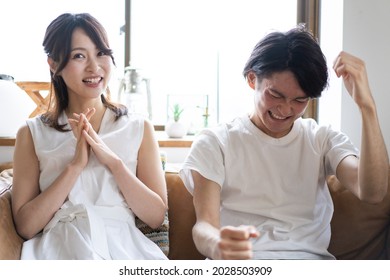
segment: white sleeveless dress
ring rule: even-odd
[[[78,178],[66,201],[47,225],[42,232],[23,244],[21,259],[142,259],[166,259],[165,255],[156,244],[145,236],[135,225],[135,216],[129,208],[110,171],[97,160],[91,152],[88,164]],[[39,183],[42,192],[56,179],[73,157],[75,152],[76,140],[72,131],[66,132],[60,132],[43,124],[39,117],[27,120],[28,127],[30,128],[39,162],[41,174]],[[99,135],[106,145],[122,159],[132,172],[136,172],[138,151],[142,140],[144,128],[144,119],[137,116],[124,116],[115,122],[113,112],[107,109],[102,120]],[[64,113],[60,118],[60,124],[69,123]]]

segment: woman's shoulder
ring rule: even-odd
[[[137,114],[130,113],[123,115],[116,120],[113,112],[109,112],[110,119],[106,118],[102,126],[100,133],[103,134],[107,134],[111,135],[115,131],[117,136],[121,135],[125,138],[129,136],[133,138],[137,135],[142,138],[143,135],[154,128],[151,122],[145,117],[141,115]]]
[[[20,126],[17,132],[16,139],[21,139],[25,138],[28,134],[31,134],[30,130],[27,124],[24,124]]]
[[[16,137],[16,146],[19,147],[25,147],[31,143],[33,142],[32,139],[32,134],[30,129],[28,125],[26,124],[22,124],[24,125],[20,126],[17,132]]]
[[[28,135],[31,135],[31,129],[35,127],[39,127],[43,125],[43,123],[40,116],[36,116],[31,118],[26,119],[25,123],[20,126],[17,133],[17,138],[19,138],[19,139]]]
[[[26,119],[26,123],[38,122],[42,122],[42,120],[43,116],[41,115],[36,115],[36,116]]]

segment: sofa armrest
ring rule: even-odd
[[[169,259],[180,260],[196,260],[205,259],[205,257],[199,253],[194,244],[192,237],[192,228],[194,225],[196,220],[192,197],[185,187],[179,175],[175,173],[166,173],[166,178],[168,194],[168,199],[169,235]]]
[[[20,259],[20,255],[23,242],[23,240],[16,232],[13,220],[11,208],[11,191],[8,190],[0,195],[0,257],[1,260],[13,260]]]
[[[332,236],[329,247],[329,251],[339,259],[390,259],[390,239],[390,201],[390,181],[387,194],[382,202],[377,204],[369,204],[361,201],[341,184],[334,175],[328,178],[328,184],[334,206],[334,214],[331,223]]]

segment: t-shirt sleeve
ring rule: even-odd
[[[204,131],[200,134],[199,134],[193,143],[189,153],[185,160],[183,165],[179,173],[184,184],[190,193],[193,194],[194,186],[193,180],[191,172],[193,170],[198,172],[207,179],[216,182],[220,186],[222,186],[225,178],[225,173],[223,155],[223,147],[215,134],[210,131]]]
[[[328,146],[327,151],[325,155],[325,163],[326,171],[327,175],[332,175],[336,173],[336,169],[339,164],[345,157],[350,156],[354,156],[359,157],[360,152],[354,145],[348,137],[343,133],[331,130],[328,134],[327,142],[326,143]]]

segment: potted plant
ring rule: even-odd
[[[171,108],[171,110],[173,114],[173,119],[174,120],[170,119],[165,126],[165,130],[168,136],[172,138],[181,138],[186,135],[187,131],[187,128],[185,124],[180,120],[181,114],[183,113],[184,109],[178,104],[174,104],[173,108]]]

